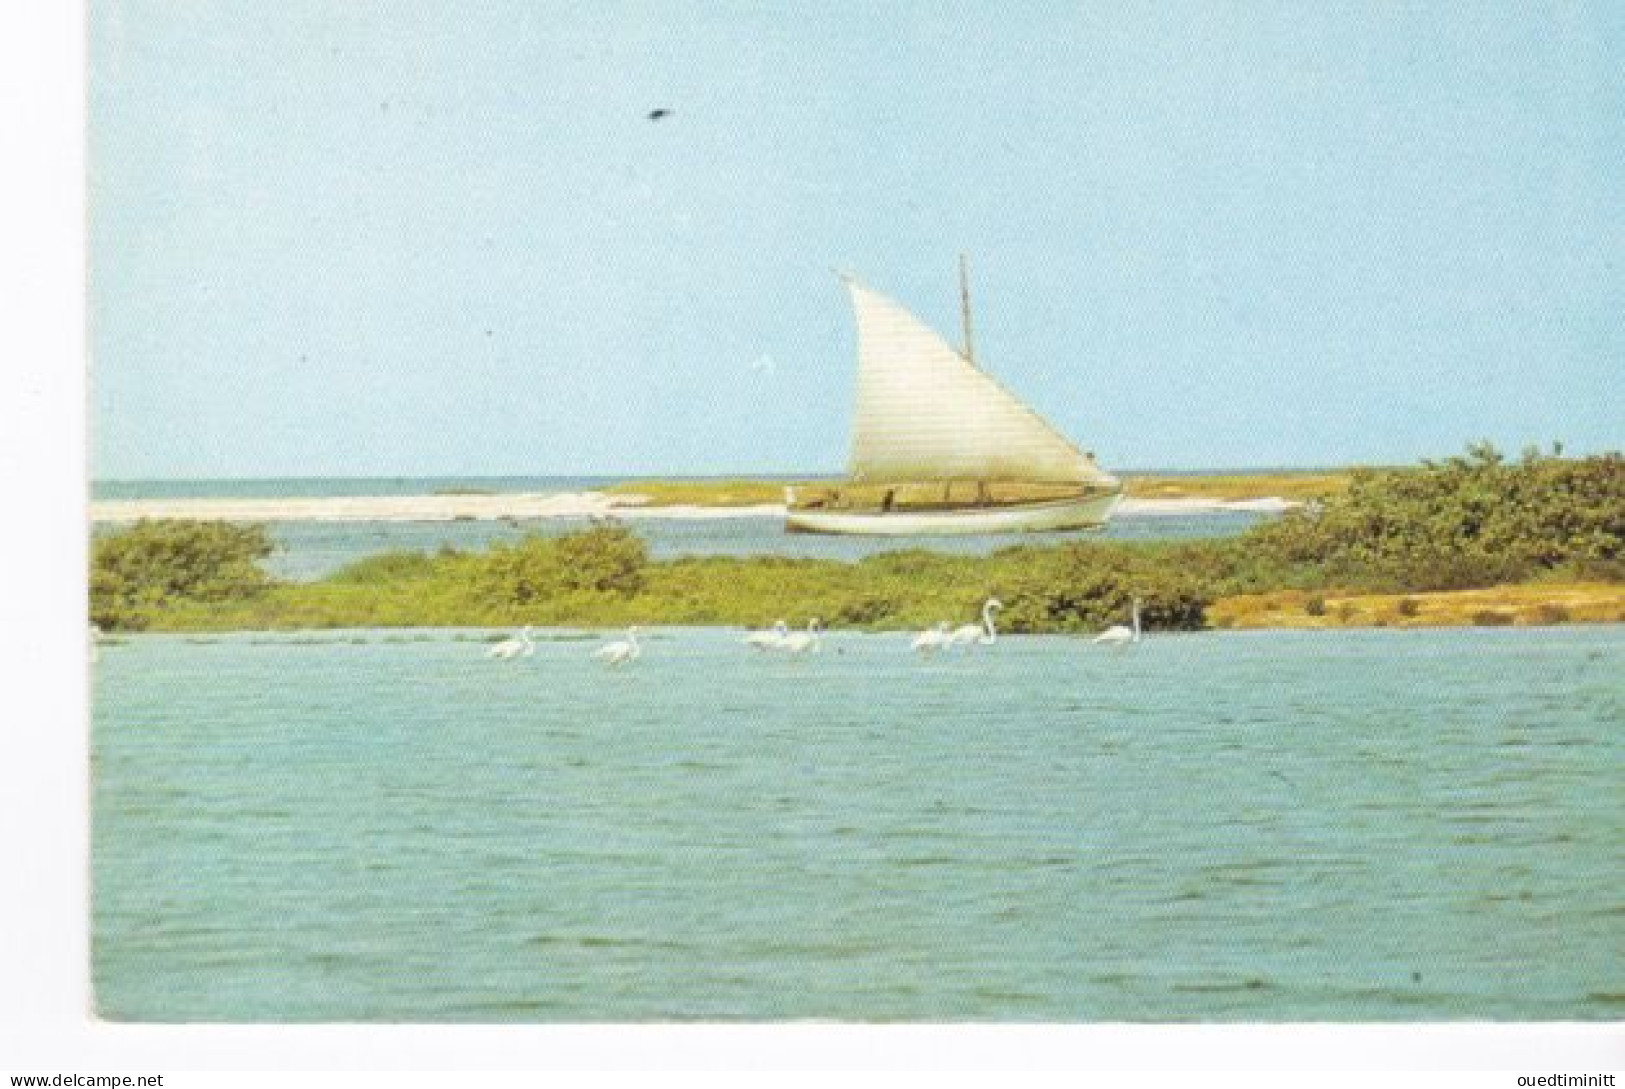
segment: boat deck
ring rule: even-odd
[[[944,513],[986,511],[1101,498],[1118,494],[1117,488],[1026,482],[910,482],[894,484],[862,483],[794,488],[789,508],[792,512],[815,511],[880,514],[897,513]]]

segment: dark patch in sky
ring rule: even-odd
[[[670,114],[670,110],[666,108],[657,108],[650,111],[647,115],[648,120],[653,121],[657,121],[666,117]]]

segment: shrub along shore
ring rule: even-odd
[[[979,557],[904,548],[852,562],[761,556],[650,560],[644,541],[624,526],[603,526],[561,537],[531,537],[483,551],[389,552],[364,559],[317,583],[277,582],[259,566],[273,548],[263,526],[149,520],[93,543],[91,619],[107,631],[211,631],[351,627],[676,624],[765,625],[782,616],[795,624],[817,615],[830,627],[878,630],[925,627],[943,619],[971,619],[989,595],[1005,602],[1001,625],[1012,632],[1086,632],[1123,619],[1137,596],[1148,628],[1544,623],[1625,618],[1625,459],[1616,453],[1574,460],[1530,452],[1514,462],[1484,444],[1454,458],[1410,468],[1350,471],[1318,501],[1234,538],[1199,541],[1022,543]]]

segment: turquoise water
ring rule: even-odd
[[[625,523],[647,542],[651,555],[658,560],[691,555],[773,555],[854,561],[869,555],[908,548],[983,555],[1019,544],[1051,545],[1074,539],[1157,540],[1233,536],[1269,516],[1246,512],[1116,517],[1104,531],[1059,532],[1028,536],[997,535],[894,538],[785,534],[781,517],[744,517],[709,519],[632,519]],[[532,534],[550,536],[580,531],[590,524],[587,519],[538,519],[508,522],[281,522],[268,525],[277,549],[264,566],[277,577],[300,580],[320,578],[369,555],[388,550],[434,551],[444,547],[481,551],[497,541],[511,542]]]
[[[594,638],[549,638],[528,661],[486,662],[478,632],[353,632],[319,636],[139,637],[103,649],[97,668],[93,744],[94,977],[99,1010],[116,1019],[542,1021],[677,1019],[1274,1020],[1617,1019],[1625,1008],[1625,792],[1625,626],[1538,629],[1161,635],[1124,654],[1059,637],[1016,638],[932,663],[912,659],[902,635],[835,634],[816,659],[753,657],[728,630],[660,630],[636,665],[617,674],[589,660]]]

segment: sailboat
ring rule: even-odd
[[[888,535],[992,534],[1104,527],[1121,495],[1121,483],[979,366],[972,345],[968,280],[964,257],[960,261],[964,346],[958,350],[898,303],[841,274],[854,308],[859,337],[856,418],[847,480],[836,485],[787,488],[787,532]]]

